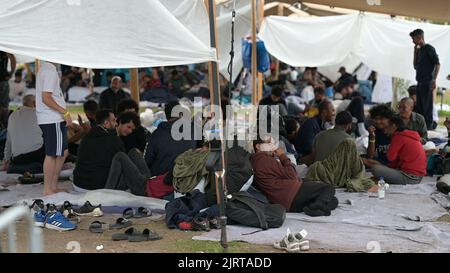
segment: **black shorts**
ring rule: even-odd
[[[47,124],[43,124],[39,125],[43,133],[44,144],[45,150],[45,154],[48,156],[59,157],[63,157],[65,151],[68,147],[66,122],[59,122],[61,123]]]

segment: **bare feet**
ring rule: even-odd
[[[52,190],[44,190],[43,195],[46,196],[51,195],[56,193],[58,193]]]
[[[69,192],[67,191],[69,190],[65,189],[56,188],[52,190],[56,193],[61,192]]]

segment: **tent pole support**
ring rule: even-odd
[[[252,12],[252,31],[251,35],[252,45],[252,67],[251,71],[252,79],[252,102],[253,106],[258,104],[257,97],[257,74],[258,76],[257,67],[257,35],[257,31],[256,27],[257,23],[257,9],[256,11],[257,0],[252,0],[251,4]]]
[[[131,68],[130,71],[130,84],[131,96],[134,101],[139,104],[140,101],[139,83],[138,68]]]
[[[226,164],[224,155],[226,142],[224,138],[223,127],[223,124],[220,125],[220,149],[210,147],[210,153],[221,153],[221,163],[219,169],[215,169],[214,175],[216,184],[217,200],[220,210],[220,217],[221,235],[220,242],[225,252],[228,252],[228,247],[226,227],[227,218],[225,209],[226,207],[226,186],[224,173],[226,169]],[[209,83],[211,99],[211,106],[217,106],[220,113],[214,113],[221,117],[221,121],[223,120],[221,110],[221,95],[219,79],[219,70],[217,62],[209,62]],[[204,0],[208,11],[210,28],[210,44],[211,48],[215,48],[218,57],[217,25],[216,22],[216,4],[215,0]]]

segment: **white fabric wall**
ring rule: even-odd
[[[107,1],[89,0],[32,0],[20,1],[0,0],[0,49],[11,53],[39,58],[39,59],[81,67],[100,68],[119,68],[146,67],[195,63],[204,62],[216,59],[214,50],[202,40],[205,34],[194,34],[158,1],[150,0],[111,0]],[[197,13],[188,11],[180,6],[177,14],[189,14],[195,17]]]
[[[425,32],[425,40],[436,48],[441,62],[441,71],[437,82],[438,86],[450,88],[450,81],[446,80],[446,76],[450,73],[450,26],[428,24],[415,22],[408,22],[384,16],[378,16],[353,14],[347,15],[323,17],[290,18],[275,16],[266,17],[259,36],[264,40],[269,53],[284,62],[294,66],[327,66],[340,65],[353,56],[366,64],[372,69],[382,74],[389,76],[415,81],[415,72],[413,66],[413,46],[409,33],[416,28],[422,28]]]
[[[236,7],[235,34],[234,48],[235,52],[233,66],[233,80],[235,80],[243,66],[242,57],[242,39],[251,33],[251,5],[248,4],[248,0],[236,0]],[[229,75],[227,71],[228,65],[230,61],[231,39],[232,5],[222,5],[218,7],[218,13],[217,22],[219,61],[220,59],[219,67],[220,73],[228,79]]]

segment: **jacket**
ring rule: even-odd
[[[178,156],[187,150],[196,148],[196,144],[195,140],[183,140],[177,141],[172,138],[171,131],[174,122],[162,122],[153,133],[145,151],[144,157],[149,168],[152,176],[158,176],[169,172],[171,173],[175,164],[175,161]]]
[[[388,167],[399,169],[403,172],[407,174],[418,176],[426,176],[426,167],[427,161],[425,152],[421,143],[419,134],[417,132],[409,130],[405,130],[403,131],[394,133],[387,154],[387,158],[390,162]]]
[[[282,205],[288,210],[290,209],[293,201],[302,184],[302,182],[298,179],[296,170],[294,166],[286,155],[280,155],[280,163],[273,157],[263,152],[258,152],[251,156],[251,161],[254,171],[254,182],[257,188],[259,188],[268,198],[273,203]]]
[[[115,130],[107,130],[100,126],[97,126],[92,128],[88,134],[81,140],[78,151],[76,166],[74,170],[74,184],[78,187],[89,190],[101,189],[104,188],[108,177],[112,160],[117,153],[125,151],[124,145],[118,136]]]

